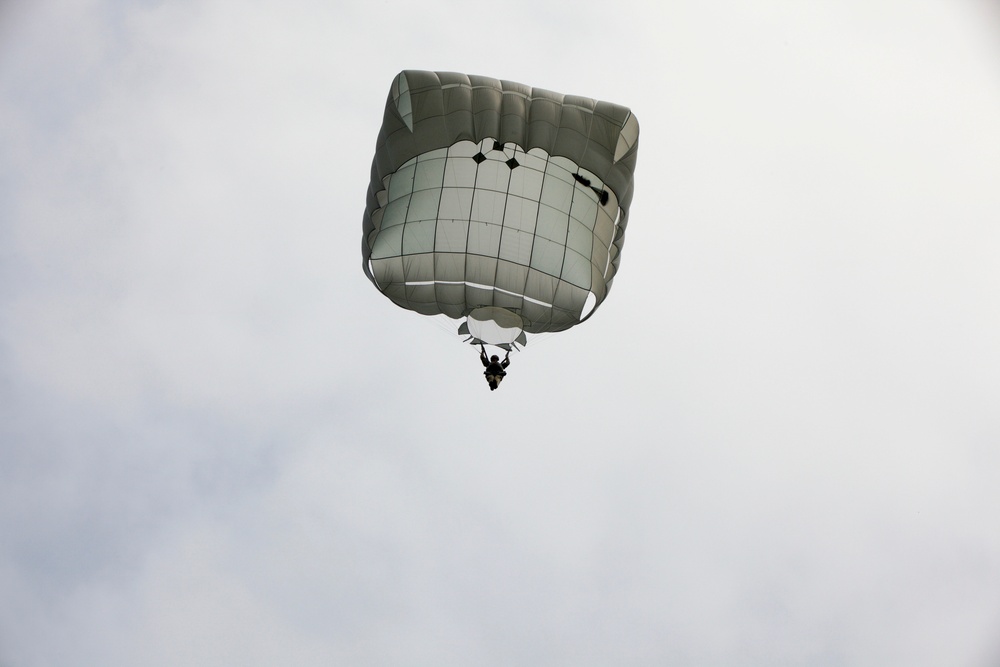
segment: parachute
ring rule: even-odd
[[[474,344],[485,343],[508,349],[526,344],[526,335],[563,331],[589,318],[607,295],[619,266],[633,187],[639,129],[637,120],[627,107],[582,97],[564,95],[507,81],[455,73],[404,70],[392,82],[376,147],[363,225],[363,270],[371,282],[397,305],[423,315],[443,315],[463,321],[458,331]]]

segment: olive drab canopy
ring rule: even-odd
[[[378,138],[364,217],[362,248],[364,272],[376,287],[399,306],[426,315],[442,315],[465,320],[459,332],[471,334],[473,341],[505,346],[526,341],[523,333],[559,332],[583,321],[605,299],[619,264],[632,193],[639,130],[637,120],[626,107],[587,98],[565,95],[481,76],[409,70],[398,74],[392,84]]]

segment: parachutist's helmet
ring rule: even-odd
[[[492,355],[491,357],[491,361],[494,362],[500,361],[498,355]]]

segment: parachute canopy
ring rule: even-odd
[[[537,89],[481,76],[408,70],[393,80],[376,146],[364,219],[362,249],[364,271],[373,284],[397,305],[422,314],[467,319],[460,330],[479,341],[504,346],[526,342],[523,334],[562,331],[586,319],[605,299],[619,264],[632,193],[639,129],[635,116],[624,106]]]

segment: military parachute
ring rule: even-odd
[[[564,95],[507,81],[455,73],[406,70],[395,77],[388,97],[372,167],[363,226],[363,270],[372,283],[397,305],[423,315],[444,315],[462,322],[457,331],[474,344],[486,343],[509,350],[526,343],[526,335],[562,331],[587,319],[605,299],[619,265],[632,194],[639,126],[629,108],[583,97]]]

